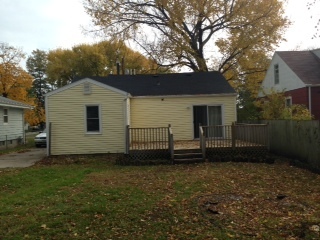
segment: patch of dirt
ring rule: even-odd
[[[296,232],[293,235],[298,237],[305,236],[308,231],[310,235],[309,227],[313,224],[311,223],[305,224],[301,223],[301,217],[305,217],[312,214],[315,210],[312,207],[300,202],[292,197],[282,194],[266,193],[264,197],[244,193],[240,194],[216,194],[201,196],[197,198],[197,202],[198,208],[202,216],[212,222],[219,222],[233,231],[247,236],[258,237],[257,232],[261,232],[265,231],[278,229],[284,236],[288,236],[294,232]],[[291,238],[295,240],[299,238]]]
[[[28,149],[23,149],[25,150],[21,150],[17,151],[17,153],[21,153],[30,152],[32,150]]]
[[[118,157],[119,159],[119,154],[93,154],[91,155],[67,155],[53,156],[45,157],[40,161],[37,162],[36,165],[61,165],[80,164],[87,164],[91,163],[104,161],[107,162],[115,162]]]

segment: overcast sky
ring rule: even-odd
[[[68,48],[80,43],[91,43],[99,40],[83,35],[81,26],[88,27],[90,24],[90,19],[84,11],[82,4],[82,0],[0,0],[1,5],[0,10],[0,41],[16,47],[21,47],[29,56],[33,50],[37,49],[44,50],[51,50],[59,47]],[[287,42],[281,43],[277,50],[283,51],[297,49],[320,48],[320,38],[316,39],[311,39],[315,31],[315,27],[316,19],[320,18],[314,14],[320,14],[319,10],[320,6],[313,11],[307,10],[306,1],[298,0],[289,0],[286,9],[286,14],[291,20],[293,24],[286,34]],[[313,19],[309,18],[312,13],[314,15]]]

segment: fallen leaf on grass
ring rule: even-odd
[[[50,229],[45,225],[47,224],[43,224],[42,223],[41,228],[46,229]]]

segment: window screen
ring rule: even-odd
[[[87,132],[100,132],[100,121],[99,106],[86,106],[86,112],[87,128]]]
[[[3,121],[4,123],[8,123],[8,109],[2,109],[4,110],[3,113]]]

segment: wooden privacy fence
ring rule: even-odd
[[[143,128],[132,128],[128,125],[126,129],[126,152],[131,159],[137,159],[141,160],[146,159],[159,159],[157,158],[171,159],[171,155],[173,155],[173,135],[172,130],[170,125],[167,127]]]
[[[242,154],[242,153],[258,155],[268,153],[269,145],[268,124],[234,124],[232,125],[200,126],[200,147],[202,150],[203,156],[204,158],[208,157],[208,158],[212,157],[216,155],[229,155]]]
[[[292,158],[296,164],[301,164],[311,169],[320,173],[320,124],[318,120],[301,121],[289,120],[270,120],[266,121],[263,121],[269,124],[270,128],[269,134],[270,138],[270,151],[273,153],[286,156]]]

